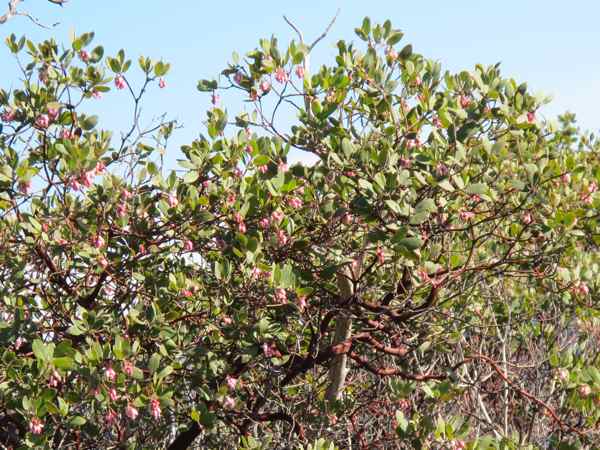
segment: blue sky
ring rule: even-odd
[[[23,17],[15,18],[0,27],[2,40],[11,33],[25,34],[35,41],[52,36],[68,45],[70,32],[96,31],[95,43],[104,45],[107,53],[112,54],[124,47],[135,61],[140,54],[169,61],[173,67],[167,78],[168,89],[153,89],[144,107],[145,119],[167,112],[181,121],[186,128],[178,133],[169,152],[174,156],[180,143],[186,143],[203,130],[202,121],[209,103],[208,95],[196,92],[197,79],[214,77],[230,61],[233,50],[242,54],[254,47],[259,38],[275,34],[282,43],[296,37],[282,19],[282,13],[293,19],[308,37],[318,36],[339,7],[342,11],[329,35],[317,48],[312,59],[313,66],[332,61],[335,54],[334,43],[339,39],[354,39],[353,30],[366,14],[376,23],[388,19],[405,33],[404,41],[412,43],[416,51],[441,62],[444,68],[454,71],[472,68],[476,63],[491,64],[501,61],[504,74],[529,83],[530,89],[552,95],[555,100],[541,112],[548,117],[569,110],[576,113],[582,128],[597,131],[600,126],[597,110],[600,100],[600,30],[596,23],[600,13],[600,3],[589,1],[518,1],[508,0],[493,3],[481,1],[413,1],[305,0],[301,1],[207,2],[196,0],[169,2],[162,0],[72,0],[62,9],[40,0],[22,3],[26,9],[45,23],[61,22],[50,31],[40,29]],[[96,106],[101,114],[101,126],[115,130],[123,129],[130,116],[129,104],[122,101],[123,91],[107,94]],[[0,51],[1,86],[6,89],[17,85],[15,65],[7,49],[2,47]],[[242,105],[230,102],[229,110],[233,115]]]

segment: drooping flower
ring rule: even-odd
[[[166,83],[164,79],[162,78],[160,78],[159,81],[159,87],[160,89],[164,89],[166,87]]]
[[[275,298],[279,303],[283,303],[287,301],[287,294],[285,289],[281,288],[276,288],[275,291]]]
[[[268,229],[270,226],[270,221],[267,217],[263,218],[259,221],[259,226],[263,229]]]
[[[139,414],[139,411],[133,405],[129,404],[128,404],[126,408],[125,413],[128,418],[135,421]]]
[[[275,71],[275,77],[276,81],[283,84],[284,83],[288,81],[289,79],[288,73],[282,67],[278,67]]]
[[[234,82],[239,85],[240,84],[242,83],[243,79],[243,74],[239,71],[234,74]]]
[[[116,412],[114,410],[110,409],[106,414],[105,416],[105,420],[108,425],[112,424],[117,421],[118,416]]]
[[[61,111],[57,108],[48,108],[48,116],[50,120],[51,121],[52,121],[56,120],[60,112]]]
[[[117,392],[115,388],[110,388],[108,392],[108,395],[111,401],[117,401],[119,397]]]
[[[150,402],[151,415],[157,420],[161,417],[161,413],[160,402],[156,399],[152,399]]]
[[[475,217],[475,213],[471,211],[465,210],[459,212],[459,218],[463,221],[468,221]]]
[[[132,362],[127,360],[126,359],[123,363],[123,371],[126,375],[131,376],[133,375],[134,370],[134,366]]]
[[[288,205],[293,208],[297,209],[301,207],[303,203],[301,199],[297,197],[292,197],[288,199]]]
[[[220,99],[220,97],[217,93],[213,92],[211,96],[211,102],[213,106],[215,106],[219,103]]]
[[[527,120],[529,123],[533,123],[535,120],[535,112],[527,112]]]
[[[235,407],[235,401],[232,397],[228,396],[226,396],[223,404],[225,408],[231,409]]]
[[[271,87],[271,83],[267,80],[263,80],[260,84],[260,88],[264,95],[270,91]]]
[[[41,129],[47,129],[50,123],[50,120],[47,114],[41,114],[36,118],[35,123],[36,126]]]
[[[467,96],[463,95],[462,94],[459,98],[459,102],[462,108],[466,108],[470,105],[471,101]]]
[[[93,238],[92,242],[93,246],[98,249],[104,247],[105,243],[105,241],[101,235],[97,235]]]
[[[48,385],[51,387],[57,387],[62,380],[62,379],[59,373],[55,370],[53,370],[53,371],[48,382]]]
[[[272,212],[271,217],[274,222],[280,222],[284,217],[284,213],[280,211],[277,210]]]
[[[582,384],[578,389],[578,393],[579,393],[581,397],[588,397],[591,393],[591,388],[590,386],[586,384]]]
[[[115,78],[114,81],[115,87],[120,90],[124,89],[126,87],[126,83],[125,79],[122,74],[118,74]]]
[[[107,380],[111,382],[115,381],[117,375],[115,371],[112,366],[113,365],[110,365],[106,366],[104,374]]]
[[[237,378],[227,375],[226,378],[226,383],[230,390],[235,390],[236,387],[238,382]]]
[[[183,289],[181,292],[181,295],[186,298],[189,298],[193,296],[193,292],[191,290],[187,289]]]
[[[178,199],[176,195],[170,193],[169,195],[168,193],[168,204],[171,208],[175,208],[178,204]]]
[[[192,251],[194,248],[193,242],[190,240],[188,239],[184,241],[184,250],[190,252],[188,251]]]
[[[27,195],[29,192],[31,188],[32,183],[31,180],[26,180],[28,181],[22,181],[18,184],[18,188],[21,193],[25,195]]]
[[[376,254],[379,264],[384,264],[385,260],[385,255],[382,247],[380,246],[378,246],[376,252]]]
[[[301,311],[303,311],[307,306],[307,301],[306,296],[299,296],[297,300],[298,301],[298,305]]]
[[[533,222],[533,218],[531,213],[527,211],[522,216],[522,222],[526,225],[528,225],[532,223]]]
[[[282,246],[286,245],[289,239],[285,232],[281,229],[277,231],[277,239],[280,245]]]
[[[569,173],[567,172],[568,173],[564,173],[561,177],[561,181],[564,185],[568,185],[570,183],[571,179],[571,177]]]
[[[122,218],[126,216],[127,214],[127,204],[123,203],[119,203],[117,206],[116,211],[117,216],[120,218]]]
[[[263,174],[267,172],[268,170],[268,166],[266,165],[259,165],[258,167],[257,165],[257,170],[261,173]]]
[[[569,372],[567,369],[563,368],[559,368],[557,371],[557,376],[560,381],[567,381],[569,377]]]
[[[0,119],[5,122],[10,122],[14,120],[16,116],[16,115],[15,111],[11,108],[6,108],[2,113],[0,116]]]
[[[78,55],[81,60],[86,63],[89,61],[89,53],[85,50],[81,50]]]
[[[29,426],[30,432],[35,435],[40,435],[42,432],[44,425],[44,424],[39,418],[35,417],[34,417],[30,419]]]
[[[239,223],[238,224],[238,231],[242,234],[246,233],[247,229],[247,228],[244,222],[243,221]]]
[[[60,133],[60,138],[65,140],[69,140],[73,139],[74,135],[69,128],[63,128]]]
[[[302,65],[297,65],[295,69],[295,72],[296,76],[300,79],[304,78],[305,72],[304,66]]]
[[[88,188],[92,186],[93,184],[94,179],[95,175],[95,170],[90,170],[82,173],[79,179],[80,183],[84,185],[84,186]]]
[[[104,163],[102,161],[98,161],[96,164],[95,169],[95,174],[98,175],[102,174],[106,171],[106,167]]]
[[[92,97],[97,100],[100,100],[102,97],[102,93],[99,91],[95,89],[92,92]]]

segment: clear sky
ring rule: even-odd
[[[353,30],[366,14],[378,23],[388,19],[405,33],[404,41],[412,43],[416,51],[441,62],[443,67],[453,71],[470,70],[476,63],[491,64],[501,61],[503,73],[529,83],[531,90],[553,95],[554,101],[542,111],[547,118],[568,110],[576,113],[582,128],[597,131],[600,127],[597,111],[600,103],[600,3],[590,0],[572,0],[568,2],[555,0],[453,1],[318,0],[288,1],[114,0],[70,0],[66,7],[60,8],[41,0],[23,2],[24,8],[45,23],[61,22],[50,31],[40,29],[23,17],[14,18],[0,27],[0,34],[3,39],[11,33],[26,34],[35,41],[51,35],[68,45],[70,32],[96,31],[95,43],[104,45],[108,55],[124,47],[134,62],[140,54],[169,61],[172,65],[165,90],[153,89],[144,108],[146,118],[166,112],[180,120],[186,128],[178,133],[171,151],[173,156],[179,144],[188,142],[203,129],[202,122],[209,103],[208,95],[197,92],[195,88],[198,78],[213,78],[230,61],[232,50],[242,54],[252,49],[260,38],[274,34],[284,43],[296,36],[282,19],[282,13],[293,19],[309,38],[318,36],[339,7],[342,11],[329,35],[316,50],[311,65],[333,61],[337,39],[355,39]],[[107,94],[98,104],[102,127],[116,130],[123,129],[131,112],[128,103],[123,102],[123,91]],[[0,51],[1,86],[6,89],[17,85],[15,65],[7,49],[3,47]],[[232,115],[241,107],[239,103],[229,103]]]

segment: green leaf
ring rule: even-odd
[[[151,357],[148,364],[148,368],[151,373],[155,373],[158,368],[160,364],[161,358],[162,358],[160,354],[156,353],[154,353]]]

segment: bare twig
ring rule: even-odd
[[[22,0],[10,0],[8,4],[8,11],[4,15],[0,16],[0,25],[6,23],[10,19],[17,16],[22,16],[27,18],[32,21],[36,25],[46,29],[49,29],[58,25],[60,23],[56,22],[49,26],[42,23],[38,19],[27,12],[23,11],[18,11],[17,6],[24,1]],[[47,0],[51,3],[56,4],[62,6],[67,0]]]

